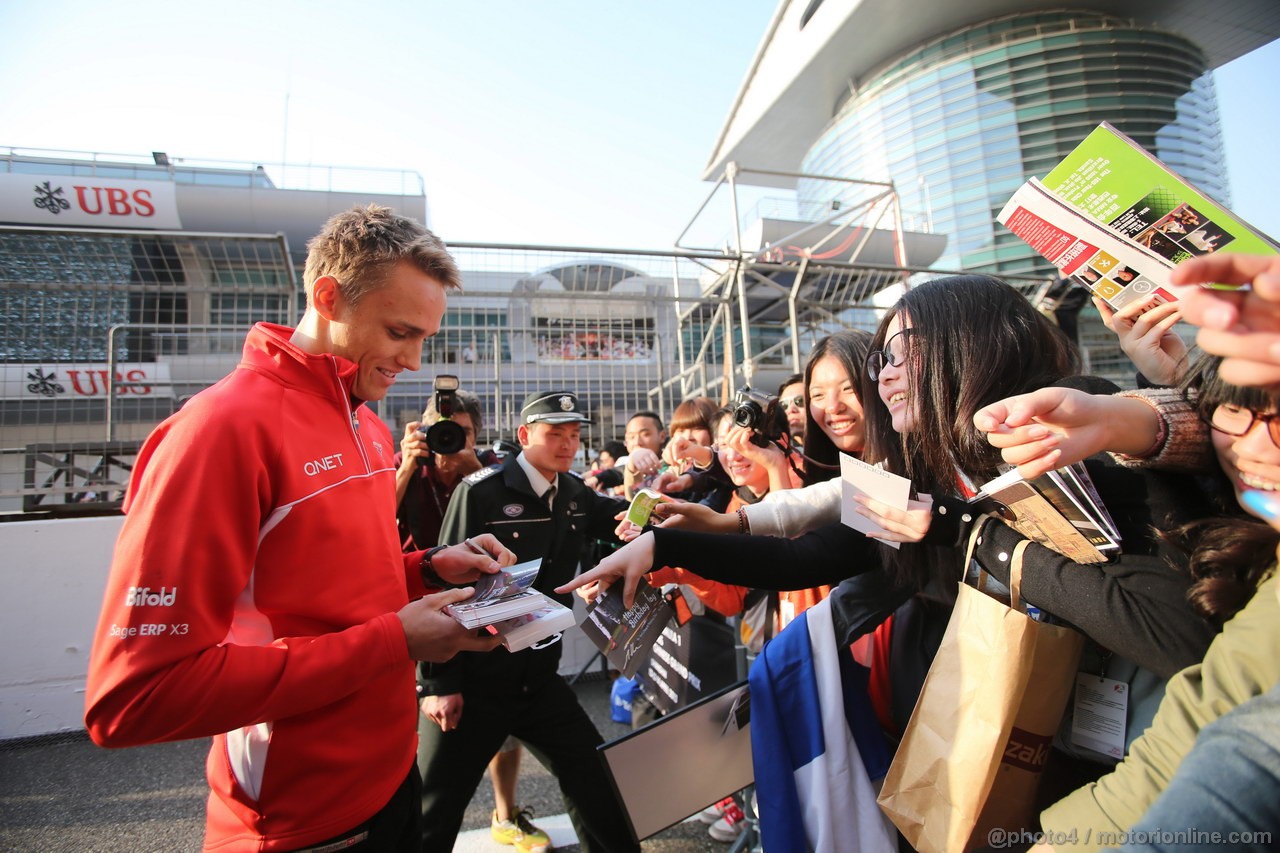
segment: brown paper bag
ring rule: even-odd
[[[1042,771],[1073,684],[1084,637],[1071,629],[1034,621],[1017,608],[1023,541],[1014,555],[1011,587],[1014,603],[1012,607],[963,583],[952,615],[877,801],[914,849],[931,853],[963,851],[987,844],[992,828],[1016,830],[1034,826],[1034,802]]]

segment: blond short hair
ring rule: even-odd
[[[402,261],[408,261],[449,290],[461,290],[461,274],[454,259],[443,242],[422,224],[381,205],[372,204],[333,215],[318,234],[307,243],[308,253],[304,271],[304,282],[308,303],[312,299],[314,282],[325,274],[334,277],[345,300],[354,307],[367,292],[381,286],[391,268]]]

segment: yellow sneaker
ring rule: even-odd
[[[513,845],[518,853],[544,853],[553,849],[547,834],[531,823],[532,809],[522,808],[515,813],[512,820],[502,821],[497,818],[496,809],[491,815],[491,836],[498,844]]]

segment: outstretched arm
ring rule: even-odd
[[[727,536],[654,528],[606,558],[595,568],[555,591],[565,592],[593,582],[624,582],[624,604],[631,605],[638,579],[655,567],[680,566],[710,580],[767,590],[797,590],[838,583],[842,579],[880,566],[879,546],[856,531],[841,524],[833,524],[796,539],[749,536]]]
[[[975,427],[987,434],[988,441],[1001,450],[1005,462],[1017,466],[1023,477],[1029,479],[1106,451],[1138,456],[1151,452],[1160,434],[1160,416],[1154,407],[1140,398],[1115,395],[1093,395],[1074,389],[1052,386],[1002,400],[981,409],[973,417]]]

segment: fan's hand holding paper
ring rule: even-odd
[[[840,457],[842,485],[841,520],[843,524],[864,533],[888,533],[870,519],[858,513],[855,497],[861,495],[881,502],[893,508],[904,511],[908,510],[911,488],[910,480],[842,453]],[[883,544],[897,549],[901,543],[883,538]]]

